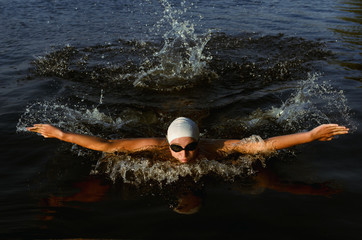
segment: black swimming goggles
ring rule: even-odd
[[[192,151],[196,150],[198,143],[199,142],[193,142],[185,146],[185,148],[184,148],[180,146],[175,144],[171,144],[170,146],[171,150],[175,152],[179,152],[183,150],[188,151]]]

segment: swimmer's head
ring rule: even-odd
[[[185,117],[180,117],[176,119],[170,124],[170,125],[167,132],[167,139],[170,144],[174,139],[175,139],[183,137],[190,137],[197,141],[199,140],[199,129],[196,123],[190,119]]]
[[[182,163],[189,162],[197,158],[198,152],[199,130],[196,123],[190,119],[183,117],[179,117],[172,122],[168,128],[167,137],[169,144],[170,151],[172,156]]]

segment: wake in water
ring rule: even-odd
[[[164,15],[156,27],[160,30],[164,24],[169,24],[172,28],[163,34],[162,42],[130,41],[121,40],[103,45],[81,47],[67,46],[35,59],[28,80],[52,79],[65,87],[53,100],[35,102],[29,105],[17,124],[17,132],[26,131],[25,127],[38,123],[50,123],[67,131],[98,136],[105,138],[150,137],[164,137],[169,122],[177,116],[188,116],[198,122],[203,136],[209,138],[233,138],[240,139],[254,135],[264,138],[284,134],[308,130],[322,123],[337,123],[348,126],[352,131],[356,129],[344,93],[333,88],[330,82],[321,80],[321,75],[309,73],[318,71],[318,66],[334,54],[324,49],[322,43],[282,35],[272,36],[259,36],[255,34],[243,34],[239,36],[230,36],[220,33],[196,34],[194,23],[180,19],[181,12],[176,10],[166,1],[160,1],[164,8]],[[229,182],[237,177],[248,176],[254,173],[252,162],[260,161],[265,165],[265,159],[271,156],[237,156],[232,159],[201,159],[196,163],[184,165],[176,164],[171,161],[154,161],[158,157],[105,154],[98,162],[92,172],[99,174],[106,174],[114,181],[120,180],[137,185],[153,181],[159,184],[169,184],[187,176],[198,182],[203,176],[216,175]],[[93,154],[78,147],[72,150],[81,155]]]
[[[161,186],[174,183],[183,178],[188,177],[197,183],[203,176],[217,176],[221,178],[225,181],[232,181],[236,178],[240,178],[249,176],[255,173],[252,167],[252,163],[257,160],[265,161],[263,156],[246,156],[240,157],[228,163],[214,160],[204,159],[198,160],[194,163],[186,164],[178,164],[173,161],[152,161],[144,157],[142,158],[132,157],[125,155],[120,155],[108,154],[101,159],[100,159],[92,172],[94,174],[106,174],[111,180],[115,182],[120,180],[126,183],[130,183],[136,185],[141,185],[150,182],[154,182]]]

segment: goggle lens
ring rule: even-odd
[[[179,152],[183,150],[188,151],[193,151],[197,148],[198,142],[193,142],[185,146],[185,148],[184,148],[180,146],[175,144],[171,144],[170,147],[174,152]]]

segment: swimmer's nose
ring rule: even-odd
[[[181,153],[180,153],[183,158],[185,158],[187,155],[187,151],[183,150],[182,149]]]

